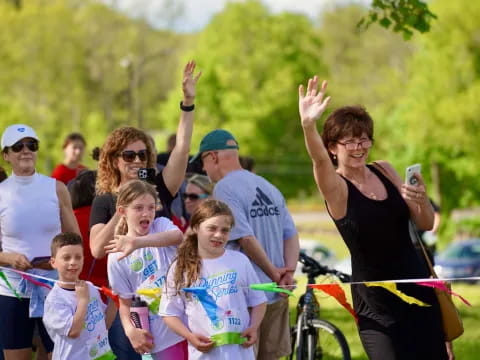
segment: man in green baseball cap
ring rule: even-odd
[[[217,129],[207,133],[201,141],[199,151],[190,161],[190,163],[195,162],[198,158],[202,158],[202,154],[205,152],[217,150],[235,149],[239,149],[238,144],[233,135],[229,132],[225,130],[221,129]]]
[[[201,141],[199,151],[192,160],[201,159],[203,168],[212,182],[216,183],[213,190],[213,198],[225,202],[230,208],[234,216],[235,224],[231,230],[226,248],[230,250],[240,250],[248,256],[261,283],[275,282],[281,286],[292,287],[294,282],[293,277],[299,254],[299,244],[298,233],[283,196],[277,188],[264,178],[242,168],[239,157],[238,144],[231,132],[221,129],[216,129],[205,135]],[[258,330],[259,335],[257,359],[277,359],[290,354],[289,311],[288,298],[282,297],[277,293],[266,294],[268,301],[267,309],[263,321]]]

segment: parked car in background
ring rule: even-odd
[[[475,277],[480,276],[480,238],[472,238],[472,239],[457,241],[452,242],[452,243],[435,257],[435,271],[440,278],[452,278]]]

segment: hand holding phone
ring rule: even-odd
[[[149,182],[151,184],[155,184],[155,182],[156,170],[153,168],[140,168],[138,171],[138,178],[141,180]]]
[[[413,164],[415,165],[408,166],[406,169],[405,184],[410,185],[417,186],[419,183],[418,179],[413,175],[416,174],[420,174],[421,170],[421,164]]]

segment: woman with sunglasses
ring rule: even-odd
[[[200,174],[196,174],[191,177],[187,179],[187,183],[185,193],[182,194],[184,201],[186,211],[189,216],[193,214],[200,204],[210,197],[213,191],[213,185],[208,177]]]
[[[425,186],[420,174],[415,174],[418,185],[404,184],[402,179],[386,160],[367,165],[367,160],[373,140],[373,122],[366,110],[359,106],[345,106],[333,111],[324,122],[322,136],[318,133],[317,122],[327,107],[331,97],[325,97],[327,84],[325,80],[318,90],[318,77],[309,80],[306,93],[302,84],[299,89],[299,109],[307,150],[312,160],[315,181],[326,202],[327,209],[351,254],[352,268],[352,281],[374,281],[431,277],[429,271],[417,255],[409,233],[409,218],[421,229],[427,230],[433,227],[434,214],[426,192]],[[453,359],[450,343],[445,343],[438,302],[432,289],[409,283],[397,283],[397,289],[432,306],[421,306],[409,304],[382,287],[371,287],[361,284],[351,286],[354,308],[358,316],[358,332],[366,353],[371,360],[395,359],[407,359],[416,360],[433,359],[440,360]]]
[[[112,132],[101,149],[98,165],[96,196],[92,205],[90,221],[90,247],[94,258],[103,258],[106,254],[105,247],[114,237],[114,232],[121,216],[116,210],[116,195],[120,187],[130,180],[138,179],[138,171],[142,168],[155,168],[155,153],[152,142],[144,132],[132,127],[122,127]],[[181,116],[176,135],[176,146],[172,151],[166,166],[155,177],[155,185],[164,210],[168,210],[184,179],[187,166],[193,127],[193,114],[196,83],[202,73],[198,73],[194,78],[195,62],[191,61],[184,68],[182,85],[183,99],[180,104]],[[109,332],[109,343],[118,360],[131,360],[140,359],[140,355],[136,353],[125,334],[118,315]],[[127,239],[123,235],[116,239],[121,243],[135,244],[154,234],[140,239]],[[120,248],[125,245],[119,244]]]
[[[63,231],[80,233],[73,212],[69,194],[64,184],[50,177],[37,173],[35,169],[39,144],[39,138],[31,127],[16,123],[4,130],[1,141],[3,159],[12,166],[12,175],[0,184],[0,236],[2,244],[0,255],[0,265],[49,277],[56,276],[49,266],[51,240],[54,236]],[[35,324],[37,324],[41,338],[48,354],[53,351],[53,343],[46,332],[41,320],[43,305],[34,300],[39,299],[35,295],[39,287],[33,286],[14,272],[4,271],[8,279],[23,299],[18,300],[4,282],[0,283],[0,342],[3,346],[5,359],[30,360],[32,355],[32,338]]]

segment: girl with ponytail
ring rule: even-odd
[[[168,267],[175,256],[176,247],[182,240],[183,233],[168,219],[163,217],[155,218],[155,212],[158,202],[156,190],[151,184],[138,180],[132,180],[122,185],[119,190],[116,206],[120,219],[115,230],[115,238],[106,247],[108,258],[108,278],[113,291],[119,295],[120,301],[119,316],[125,332],[133,347],[138,354],[151,353],[153,359],[186,359],[187,353],[186,340],[169,330],[158,314],[158,303],[149,299],[142,299],[150,303],[149,308],[150,332],[144,329],[135,328],[130,319],[130,304],[138,289],[156,289],[162,287]]]
[[[248,285],[260,282],[248,258],[240,252],[225,249],[234,220],[232,213],[226,204],[217,200],[206,200],[197,209],[191,217],[191,230],[177,250],[177,257],[169,269],[160,305],[160,314],[170,329],[188,340],[188,351],[189,359],[256,359],[252,346],[257,340],[257,330],[264,316],[267,300],[263,292],[251,290]],[[183,323],[186,314],[187,326]]]

